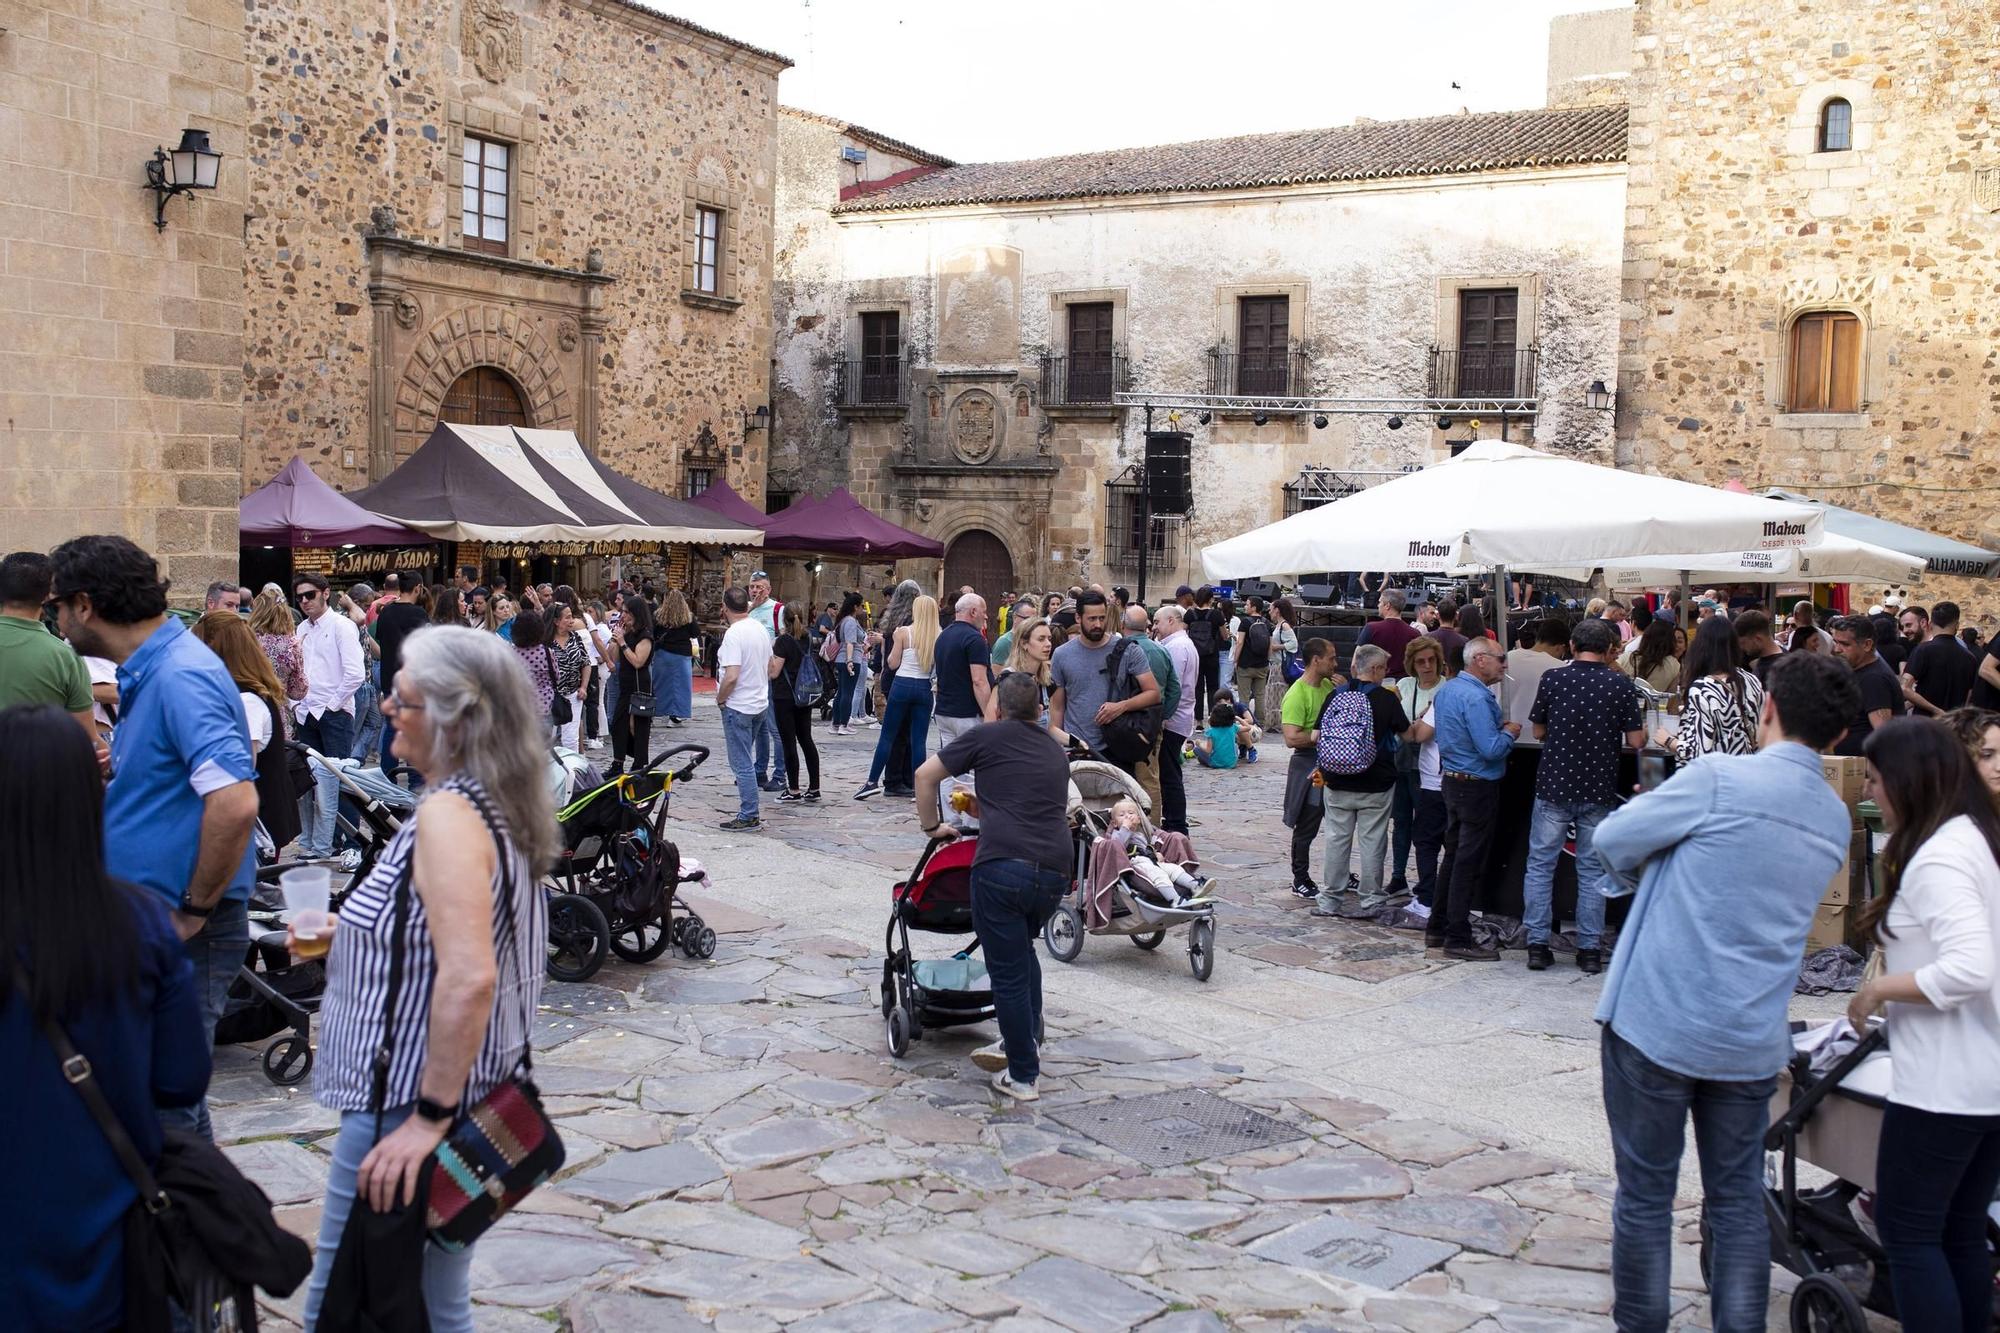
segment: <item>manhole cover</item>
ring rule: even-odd
[[[1189,1090],[1107,1100],[1050,1112],[1049,1117],[1147,1166],[1164,1167],[1224,1157],[1309,1137],[1301,1129],[1203,1090]]]

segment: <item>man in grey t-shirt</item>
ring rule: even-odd
[[[1159,685],[1142,656],[1133,666],[1135,690],[1129,698],[1115,703],[1108,701],[1113,674],[1121,652],[1136,651],[1131,644],[1109,632],[1109,610],[1104,593],[1092,589],[1080,594],[1077,603],[1078,636],[1058,647],[1051,660],[1052,687],[1049,700],[1050,716],[1060,718],[1062,729],[1104,754],[1103,726],[1122,713],[1151,706],[1160,699]]]

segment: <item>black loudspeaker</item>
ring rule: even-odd
[[[1191,483],[1191,436],[1188,432],[1170,431],[1155,431],[1146,433],[1144,475],[1152,512],[1156,514],[1187,514],[1192,506]]]

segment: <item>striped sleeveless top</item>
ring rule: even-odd
[[[413,815],[394,836],[366,878],[349,895],[338,913],[339,927],[329,956],[314,1077],[315,1099],[332,1110],[372,1110],[374,1071],[388,998],[396,888],[415,852],[417,820]],[[490,889],[497,979],[492,1012],[462,1098],[468,1107],[517,1072],[528,1044],[544,978],[547,926],[542,893],[524,855],[510,841],[503,818],[477,781],[460,773],[434,789],[457,792],[475,806],[498,837],[498,860]],[[385,1106],[391,1109],[416,1102],[427,1045],[430,1000],[438,966],[422,898],[410,886]],[[505,919],[506,887],[511,883],[514,920]]]

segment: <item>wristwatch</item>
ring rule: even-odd
[[[210,904],[206,906],[197,905],[193,902],[190,891],[184,890],[176,910],[183,914],[205,919],[212,916],[217,904]]]
[[[415,1114],[418,1118],[435,1123],[448,1124],[456,1119],[459,1109],[457,1104],[446,1106],[419,1095],[416,1104]]]

